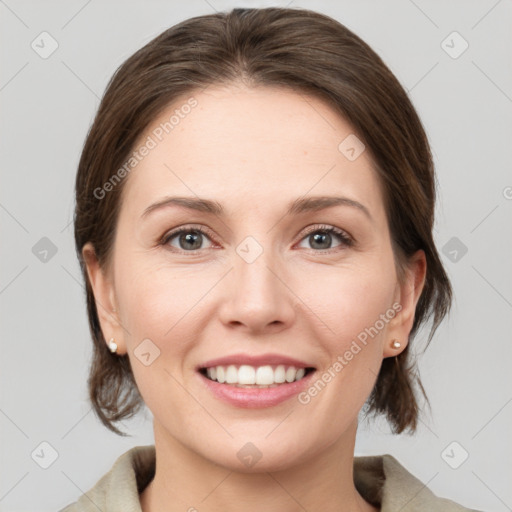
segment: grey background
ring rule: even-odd
[[[103,428],[90,409],[85,386],[91,349],[81,279],[74,251],[72,225],[74,176],[83,141],[109,77],[123,60],[163,30],[185,18],[241,6],[302,6],[332,15],[369,42],[405,86],[426,127],[436,161],[440,190],[435,236],[455,290],[455,307],[420,360],[421,375],[432,405],[432,414],[424,414],[416,436],[392,436],[383,421],[359,428],[356,455],[391,453],[436,493],[473,508],[498,512],[512,510],[512,445],[510,430],[512,419],[511,334],[512,304],[512,182],[510,146],[512,141],[512,4],[511,0],[453,1],[303,1],[283,2],[200,0],[185,2],[157,1],[0,1],[1,186],[0,191],[1,252],[0,273],[1,334],[0,383],[0,511],[54,511],[75,500],[111,467],[116,457],[134,445],[153,443],[149,410],[124,426],[135,435],[121,439]],[[56,51],[45,60],[31,46],[41,40],[43,30],[59,43]],[[455,59],[444,50],[459,53],[464,42],[451,32],[457,31],[470,46]],[[58,456],[46,470],[39,466],[52,462],[50,449],[41,442],[49,442]]]

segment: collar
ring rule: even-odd
[[[468,509],[452,501],[437,497],[419,480],[405,469],[392,455],[385,454],[378,456],[364,456],[354,457],[354,482],[358,491],[367,501],[380,508],[381,512],[430,512],[434,510],[438,512],[479,512],[472,509]],[[120,510],[124,512],[142,512],[138,496],[155,476],[155,445],[135,446],[123,454],[117,459],[109,472],[101,478],[95,486],[75,503],[65,508],[60,512],[85,512],[101,510],[105,512],[112,512]]]

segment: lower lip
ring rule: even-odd
[[[212,380],[199,373],[200,377],[206,386],[217,398],[237,407],[244,408],[262,408],[275,406],[297,395],[306,388],[315,372],[311,372],[300,380],[289,383],[280,384],[275,387],[263,388],[245,388],[221,383]]]

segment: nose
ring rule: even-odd
[[[275,333],[287,328],[293,323],[296,312],[294,305],[296,301],[287,271],[270,250],[264,250],[253,262],[242,253],[234,253],[233,268],[227,277],[228,283],[224,300],[220,308],[220,317],[222,322],[231,328],[235,327],[251,334]]]

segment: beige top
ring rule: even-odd
[[[380,508],[381,512],[479,512],[463,507],[450,500],[437,497],[419,480],[410,473],[390,454],[378,456],[354,457],[354,482],[359,493],[371,504]],[[139,495],[154,477],[155,467],[155,445],[147,446],[137,446],[127,451],[118,458],[109,472],[102,477],[90,491],[80,497],[78,501],[65,507],[61,512],[142,512]]]

